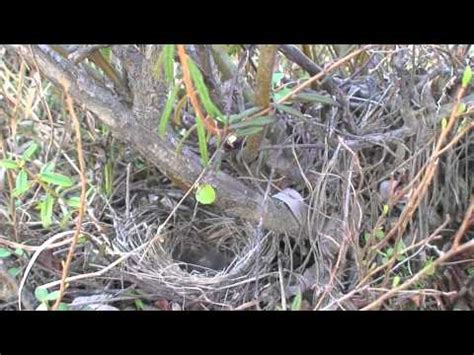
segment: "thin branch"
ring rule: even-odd
[[[85,207],[87,187],[87,180],[85,174],[85,162],[83,154],[82,143],[80,128],[80,123],[75,113],[72,98],[68,95],[67,82],[64,87],[66,98],[66,104],[73,123],[76,135],[76,144],[80,173],[80,180],[81,190],[79,207],[78,211],[78,215],[76,219],[76,228],[63,269],[63,270],[59,292],[59,296],[52,308],[53,310],[57,310],[64,295],[66,285],[65,281],[69,273],[72,260],[79,236],[80,236],[81,227],[85,212]]]

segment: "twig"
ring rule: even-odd
[[[401,285],[392,289],[362,309],[363,310],[369,310],[377,308],[386,300],[395,294],[407,288],[416,282],[435,267],[454,256],[470,249],[474,247],[474,239],[459,246],[459,239],[467,232],[469,225],[473,222],[471,221],[474,208],[474,198],[472,198],[471,203],[466,212],[463,222],[455,235],[453,244],[449,251],[442,255],[431,264],[427,265],[411,278]]]
[[[452,247],[456,249],[459,248],[460,242],[460,241],[463,236],[474,223],[474,195],[472,195],[470,205],[466,213],[462,223],[460,227],[456,233],[453,238],[453,245]]]
[[[183,79],[185,84],[186,90],[196,114],[198,117],[204,124],[209,133],[214,134],[220,134],[221,132],[217,127],[215,122],[206,118],[203,113],[198,99],[194,90],[190,72],[189,68],[188,59],[187,55],[185,51],[184,45],[177,45],[178,54],[182,67],[183,75]]]
[[[295,88],[290,92],[279,100],[278,99],[277,104],[280,104],[285,102],[289,99],[294,95],[298,93],[327,74],[332,71],[336,69],[354,57],[372,47],[374,45],[367,45],[338,60],[316,75],[312,77],[306,81]],[[270,108],[265,109],[248,118],[250,121],[250,119],[264,115],[271,111],[272,107],[268,107]]]
[[[375,247],[376,248],[381,249],[388,241],[392,239],[395,234],[401,235],[407,226],[408,222],[415,212],[420,202],[425,195],[430,185],[437,170],[439,158],[439,154],[442,150],[448,135],[451,131],[458,117],[457,111],[465,91],[467,87],[461,87],[456,96],[455,102],[452,108],[451,114],[447,124],[442,130],[435,147],[433,151],[419,183],[417,187],[413,188],[410,198],[407,204],[397,222],[386,235]]]
[[[59,295],[51,310],[57,310],[64,295],[66,284],[66,278],[67,278],[74,253],[80,233],[85,210],[86,195],[87,187],[87,180],[85,174],[85,163],[83,154],[80,127],[80,123],[75,113],[72,99],[69,95],[67,85],[64,86],[65,91],[67,107],[73,122],[76,133],[76,142],[78,158],[79,162],[81,191],[79,208],[78,212],[78,216],[76,220],[76,228],[63,269],[62,277],[59,291]]]
[[[55,242],[57,240],[62,238],[67,234],[58,234],[50,238],[39,247],[35,252],[29,261],[24,273],[21,281],[19,286],[18,295],[18,302],[19,310],[21,310],[22,291],[26,282],[28,276],[30,271],[32,268],[36,260],[39,256],[43,250],[49,249],[49,246]]]
[[[96,51],[103,48],[109,47],[111,45],[105,44],[101,44],[97,45],[91,45],[81,46],[77,48],[78,49],[71,53],[69,53],[68,58],[75,62],[76,64],[80,62],[90,55],[91,54]]]

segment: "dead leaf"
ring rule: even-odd
[[[285,203],[289,208],[300,224],[302,224],[307,210],[305,206],[303,197],[294,189],[290,188],[286,188],[272,197],[275,198]]]

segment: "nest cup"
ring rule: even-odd
[[[249,225],[239,224],[236,219],[219,217],[201,209],[190,216],[191,209],[184,205],[161,231],[160,226],[172,210],[162,209],[155,206],[148,206],[127,217],[115,215],[114,222],[117,237],[113,240],[114,249],[123,255],[130,254],[125,260],[121,272],[123,277],[148,292],[171,301],[179,302],[186,308],[186,302],[203,301],[209,305],[233,307],[249,301],[254,296],[260,275],[268,274],[278,247],[277,238],[271,233],[264,233]]]

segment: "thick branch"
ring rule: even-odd
[[[61,89],[68,88],[68,92],[71,97],[96,115],[103,122],[107,125],[122,139],[128,142],[170,179],[184,189],[190,188],[202,170],[198,157],[185,147],[180,154],[176,153],[174,147],[176,143],[171,135],[166,139],[161,139],[159,135],[139,124],[135,113],[126,106],[108,89],[98,86],[87,74],[84,70],[75,66],[70,62],[57,55],[47,46],[10,46],[6,48],[15,50],[32,66],[37,66],[44,76]],[[204,177],[202,181],[214,185],[217,191],[216,206],[233,216],[240,217],[253,222],[258,222],[260,218],[257,212],[260,208],[263,200],[263,196],[241,182],[222,172],[209,171]],[[299,227],[297,221],[287,207],[272,199],[267,199],[267,213],[263,217],[263,227],[279,232],[287,232],[293,235],[297,234]]]

